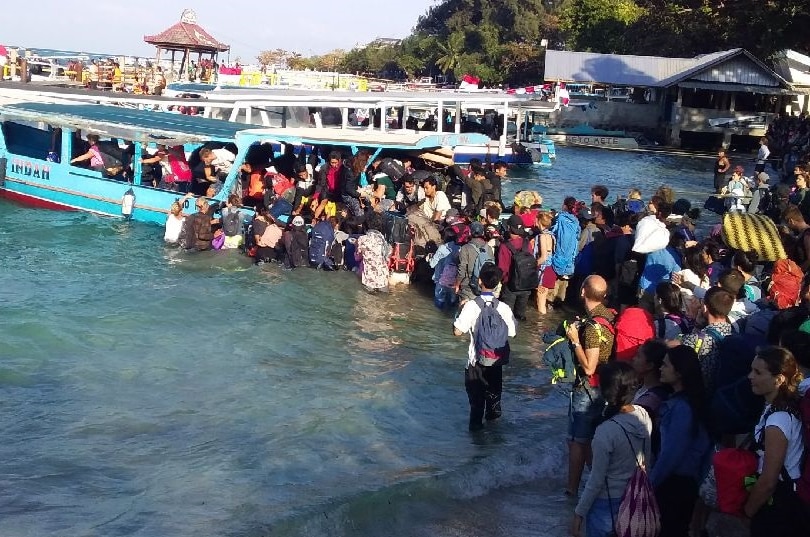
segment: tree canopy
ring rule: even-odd
[[[444,75],[452,81],[470,73],[489,84],[527,85],[543,81],[545,48],[611,53],[687,57],[740,47],[765,60],[786,48],[810,51],[810,34],[801,30],[810,24],[810,2],[806,0],[614,0],[444,0],[435,2],[417,21],[412,33],[398,44],[372,44],[347,51],[336,51],[309,58],[277,49],[260,54],[260,62],[267,65],[281,55],[291,68],[335,69],[389,79],[400,79]]]

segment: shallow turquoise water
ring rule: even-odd
[[[142,536],[379,535],[561,535],[571,510],[558,495],[565,473],[564,444],[566,397],[549,385],[538,354],[539,333],[553,321],[532,318],[521,327],[505,382],[504,419],[479,437],[466,432],[467,404],[462,382],[467,340],[451,337],[451,319],[435,311],[428,296],[414,288],[397,288],[389,297],[367,295],[352,274],[256,267],[234,252],[183,254],[163,247],[158,227],[66,213],[30,209],[0,200],[0,429],[0,536]],[[711,161],[561,147],[557,165],[549,170],[516,171],[505,189],[537,188],[554,207],[569,193],[587,199],[589,185],[599,182],[621,192],[638,184],[646,193],[664,182],[694,193],[709,190]]]

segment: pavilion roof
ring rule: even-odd
[[[181,20],[159,34],[144,36],[144,41],[150,44],[167,48],[185,49],[223,52],[229,50],[229,45],[220,42],[213,37],[203,28],[197,24],[196,15],[190,10],[184,10]]]

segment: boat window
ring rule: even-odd
[[[61,131],[50,128],[40,128],[41,124],[8,121],[3,123],[2,130],[7,149],[12,154],[45,161],[50,152],[59,152],[61,147]]]

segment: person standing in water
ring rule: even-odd
[[[764,172],[766,163],[770,155],[770,151],[768,145],[769,141],[766,137],[760,138],[760,146],[757,154],[755,168],[755,173]]]
[[[716,193],[720,193],[721,191],[727,184],[726,174],[730,168],[730,162],[724,149],[720,149],[718,152],[718,157],[715,165],[714,182],[714,186]]]

